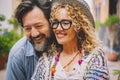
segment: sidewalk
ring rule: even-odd
[[[115,69],[120,70],[120,60],[116,62],[114,62],[108,61],[107,64],[108,62],[108,67],[110,74],[110,80],[117,80],[118,75],[113,75],[113,70],[117,70]],[[6,69],[2,70],[0,70],[0,80],[6,80],[5,76],[6,78]]]
[[[6,69],[2,70],[0,70],[0,80],[6,80]]]

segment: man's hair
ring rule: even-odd
[[[36,6],[42,10],[45,16],[49,23],[50,14],[51,10],[51,2],[52,4],[51,0],[22,0],[22,1],[17,8],[15,14],[15,16],[19,23],[23,26],[23,24],[22,20],[23,16],[29,12],[29,11],[34,10],[32,9]],[[47,39],[47,43],[46,43],[47,47],[49,44],[49,47],[54,41],[56,43],[57,42],[55,38],[55,34],[54,36],[52,29],[50,27],[50,33],[51,35],[49,39]],[[49,48],[48,46],[47,49],[48,48]]]
[[[39,7],[43,12],[47,20],[49,21],[51,8],[51,1],[49,0],[22,0],[22,1],[17,8],[15,14],[15,16],[19,23],[23,26],[22,17],[23,19],[24,14],[25,14],[32,10],[34,7],[35,6]]]

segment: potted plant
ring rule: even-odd
[[[0,35],[0,60],[1,62],[0,62],[0,69],[4,69],[7,62],[7,59],[8,59],[8,54],[13,45],[15,44],[18,39],[20,39],[23,36],[23,33],[22,34],[20,34],[17,32],[17,28],[14,27],[18,27],[19,28],[18,26],[20,26],[15,20],[12,20],[13,22],[10,22],[10,20],[9,21],[9,23],[13,25],[14,29],[10,31],[8,31],[8,29],[4,29],[4,33]],[[2,17],[1,19],[3,21]],[[20,28],[21,28],[21,27]]]
[[[7,63],[7,57],[9,50],[8,52],[8,48],[7,43],[8,45],[7,41],[8,43],[8,38],[3,37],[5,36],[0,35],[0,62],[1,60],[0,65],[0,69],[3,69],[5,66],[6,61]]]
[[[13,45],[17,42],[16,41],[22,37],[20,33],[19,35],[15,30],[13,30],[9,32],[7,31],[3,33],[5,34],[1,35],[0,36],[0,62],[1,60],[0,65],[0,69],[6,68],[5,67],[5,66],[7,62],[8,54]]]
[[[4,68],[4,66],[3,66],[5,62],[4,57],[3,51],[2,51],[1,47],[0,47],[0,62],[1,60],[0,65],[0,69]],[[0,27],[2,25],[1,22],[5,21],[5,16],[2,14],[0,14]],[[2,39],[0,35],[0,46],[3,46],[2,45],[2,43],[1,39]],[[3,30],[1,29],[0,29],[1,32]]]
[[[116,15],[114,14],[115,15],[110,15],[105,22],[105,25],[108,26],[113,25],[120,22],[120,18]]]
[[[118,25],[120,21],[120,18],[116,15],[111,15],[111,17],[110,15],[106,21],[105,20],[105,25],[109,27],[107,28],[108,32],[108,37],[107,35],[108,39],[108,43],[110,48],[110,54],[107,55],[108,59],[109,60],[113,61],[117,61],[118,60],[118,56],[119,56],[117,52],[113,50],[114,46],[119,44],[118,34],[119,26]]]

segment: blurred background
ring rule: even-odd
[[[120,0],[86,0],[86,1],[89,5],[91,12],[93,15],[95,21],[97,36],[100,39],[104,49],[106,58],[107,61],[110,74],[110,80],[120,80]],[[15,43],[18,40],[23,36],[24,36],[24,32],[22,28],[19,23],[18,23],[14,17],[14,13],[17,6],[22,0],[0,0],[0,80],[5,80],[6,74],[6,69],[7,61],[9,53],[9,51],[11,48]]]

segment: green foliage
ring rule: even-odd
[[[6,17],[2,14],[0,14],[0,22],[4,21]]]
[[[5,32],[4,35],[0,35],[0,56],[7,54],[8,54],[13,45],[15,44],[17,40],[21,38],[22,36],[15,31],[13,30],[9,32]]]
[[[106,21],[105,20],[105,25],[108,26],[113,24],[118,23],[120,22],[120,18],[116,15],[111,15],[111,17],[110,15]]]
[[[19,22],[13,17],[9,19],[8,22],[10,24],[15,28],[13,29],[17,31],[19,29],[21,33],[21,37],[22,36],[24,35],[23,28]]]
[[[114,70],[113,73],[114,75],[118,75],[118,79],[116,80],[120,80],[120,70]]]
[[[9,24],[12,24],[14,27],[14,29],[18,29],[16,28],[21,27],[20,23],[14,18],[12,18],[8,20]]]
[[[95,23],[95,28],[98,29],[100,28],[101,24],[102,23],[98,20],[96,20]]]
[[[11,44],[8,44],[9,40],[6,36],[0,36],[0,55],[3,55],[8,53],[9,51],[8,52],[9,46]]]
[[[5,17],[6,18],[3,14],[0,14],[0,27],[2,25],[1,22],[5,21]]]
[[[9,52],[12,47],[16,42],[17,41],[24,35],[23,30],[21,26],[17,21],[15,18],[12,18],[8,20],[8,23],[14,26],[13,27],[14,29],[12,31],[8,32],[8,29],[4,29],[4,34],[0,35],[0,56],[2,56],[9,53]],[[0,21],[4,21],[5,20],[5,16],[1,15],[0,16]],[[16,31],[21,30],[21,33],[20,34]],[[1,31],[2,31],[2,30],[1,29]]]
[[[113,73],[115,75],[120,75],[120,70],[114,70]]]

